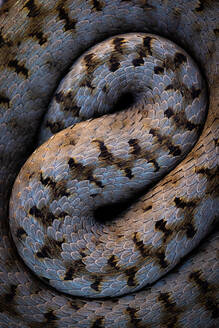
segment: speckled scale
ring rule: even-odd
[[[138,215],[152,215],[157,235],[149,241],[166,245],[172,238],[177,241],[175,251],[162,247],[151,255],[162,266],[166,265],[166,258],[174,260],[175,253],[180,254],[182,243],[196,243],[201,230],[204,236],[208,231],[202,223],[213,217],[212,228],[218,217],[218,111],[217,107],[218,97],[217,69],[218,65],[218,5],[216,1],[190,1],[184,0],[179,3],[172,1],[85,1],[27,1],[10,1],[1,9],[0,24],[0,68],[1,72],[0,83],[1,130],[0,139],[0,213],[1,217],[0,260],[0,327],[38,327],[42,326],[69,327],[128,327],[133,326],[166,327],[170,326],[189,327],[197,326],[210,328],[218,325],[218,275],[216,255],[218,247],[217,232],[213,234],[173,271],[145,290],[138,291],[125,296],[104,300],[79,299],[59,293],[36,278],[27,268],[19,258],[8,235],[8,206],[10,190],[21,166],[30,153],[34,140],[34,136],[52,95],[61,79],[76,58],[93,45],[113,35],[130,32],[146,32],[159,34],[178,43],[190,53],[198,62],[205,75],[209,92],[209,104],[208,113],[203,131],[196,145],[187,157],[156,186],[142,198],[134,211]],[[36,248],[39,257],[63,254],[67,262],[72,242],[79,244],[80,252],[72,252],[75,262],[74,271],[70,266],[64,274],[67,279],[78,270],[84,269],[83,261],[87,256],[87,249],[98,257],[100,253],[94,239],[90,240],[89,233],[84,236],[85,243],[77,242],[81,233],[80,221],[75,224],[79,227],[75,232],[73,221],[66,213],[71,210],[65,199],[67,191],[62,184],[55,188],[53,182],[42,175],[41,182],[50,186],[50,190],[44,197],[51,197],[51,192],[60,198],[58,208],[55,203],[52,208],[53,214],[66,222],[66,227],[61,235],[56,233],[60,221],[44,211],[44,215],[53,225],[49,230],[50,237],[45,242],[44,248]],[[148,252],[143,237],[152,227],[146,221],[144,229],[133,234],[132,239],[126,242],[141,256]],[[112,240],[108,240],[109,245],[121,238],[118,230],[107,224],[98,229],[97,236],[105,241],[106,231],[112,230],[113,235]],[[36,234],[39,245],[43,239],[41,233],[35,231],[35,226],[24,223],[25,229],[20,228],[17,232],[18,240],[25,240],[25,232]],[[119,263],[117,257],[104,250],[111,270],[117,271]],[[135,269],[127,272],[127,283],[132,286],[135,282]],[[101,281],[95,275],[91,283],[94,289],[98,290],[101,286]],[[71,240],[65,241],[60,238],[65,237],[66,231],[71,231]],[[43,206],[40,189],[34,197]],[[30,202],[25,206],[32,209],[32,213],[39,214]],[[131,225],[129,219],[120,224],[121,228]],[[137,144],[133,141],[128,145],[136,152]],[[125,253],[122,259],[128,258],[132,260],[130,254]],[[86,190],[87,186],[82,180],[81,189]],[[171,110],[166,113],[172,122]],[[122,251],[119,242],[117,246],[118,253]],[[45,260],[43,265],[49,267],[49,261]],[[162,86],[157,86],[155,96]],[[54,125],[54,130],[60,129],[59,125]],[[62,172],[64,165],[60,165],[58,169]],[[183,126],[182,118],[177,124]],[[141,63],[141,57],[135,63]],[[32,253],[29,258],[35,259]],[[198,92],[193,90],[193,96]],[[114,64],[113,69],[119,66]]]

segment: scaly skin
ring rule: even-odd
[[[0,125],[1,129],[0,140],[0,215],[1,219],[0,252],[1,311],[0,318],[0,327],[164,327],[216,327],[218,323],[217,294],[217,284],[218,276],[216,272],[217,234],[213,234],[173,272],[146,289],[113,299],[99,300],[81,299],[61,294],[37,279],[27,268],[18,256],[10,236],[8,224],[8,207],[11,190],[14,180],[25,160],[32,151],[39,125],[50,99],[60,80],[74,60],[89,47],[111,35],[135,31],[157,33],[176,42],[184,48],[198,61],[207,81],[209,92],[209,109],[204,128],[198,142],[186,159],[161,181],[146,197],[142,203],[149,200],[152,212],[156,212],[161,199],[169,199],[178,211],[183,213],[185,218],[193,217],[199,207],[201,220],[206,220],[210,215],[215,226],[218,218],[218,117],[219,95],[218,76],[219,54],[218,29],[219,5],[217,1],[167,1],[65,1],[30,1],[8,1],[1,10],[0,23],[0,102],[1,108]],[[178,197],[176,193],[177,187],[183,181],[184,196]],[[136,247],[142,250],[142,240],[135,234]],[[168,227],[164,224],[159,227],[164,236]]]

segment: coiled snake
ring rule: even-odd
[[[218,322],[217,234],[216,230],[219,213],[218,166],[218,127],[219,1],[162,1],[130,0],[49,1],[29,0],[25,1],[8,1],[0,11],[0,103],[1,107],[0,126],[0,211],[1,215],[0,256],[0,327],[216,327]],[[93,214],[100,206],[120,202],[146,190],[145,183],[149,190],[127,210],[108,220],[106,207],[98,216]],[[54,133],[59,132],[35,151],[18,175],[19,171],[37,143],[36,136],[51,99],[54,94],[40,134],[41,142]],[[199,64],[205,77],[208,91],[193,61],[182,49],[186,49]],[[194,145],[197,133],[200,137],[190,153],[185,156],[189,146]],[[85,119],[89,119],[60,132],[65,127]],[[69,78],[58,84],[70,69]],[[205,114],[207,92],[209,100],[207,114]],[[173,40],[183,48],[178,47],[166,39]],[[180,155],[185,158],[178,164]],[[204,128],[200,121],[205,118]],[[163,178],[164,168],[168,173]],[[155,179],[151,187],[151,176]],[[11,193],[16,176],[17,180]]]

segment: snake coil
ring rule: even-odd
[[[109,0],[70,1],[10,0],[0,9],[0,164],[0,288],[0,327],[100,327],[215,327],[218,323],[218,280],[216,255],[218,239],[216,230],[219,214],[218,167],[218,123],[219,5],[217,1],[181,1]],[[126,200],[150,187],[149,191],[127,210],[106,221],[107,210],[100,213],[100,220],[93,214],[100,207]],[[32,150],[40,129],[39,148]],[[206,79],[201,78],[199,70],[191,57],[197,61]],[[189,56],[182,48],[189,50]]]

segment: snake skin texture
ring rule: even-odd
[[[218,241],[219,195],[218,185],[219,89],[219,4],[217,0],[200,1],[162,1],[130,0],[49,1],[29,0],[25,1],[8,1],[0,11],[0,219],[0,327],[76,327],[188,327],[213,328],[218,326]],[[188,52],[199,65],[208,89],[208,111],[202,131],[198,124],[200,116],[187,118],[184,111],[180,116],[175,107],[164,108],[163,120],[181,128],[186,126],[190,134],[194,129],[201,135],[191,151],[182,161],[143,196],[136,207],[132,206],[124,220],[122,215],[114,222],[97,223],[96,238],[91,241],[89,231],[80,239],[63,240],[63,235],[56,233],[60,220],[64,221],[72,236],[74,223],[77,231],[84,221],[73,223],[68,216],[70,206],[64,206],[70,188],[59,184],[58,179],[67,163],[69,173],[81,182],[80,187],[86,191],[90,185],[94,201],[98,198],[97,191],[102,187],[104,171],[98,173],[89,167],[90,163],[83,162],[84,154],[90,151],[86,146],[77,154],[77,146],[81,135],[83,140],[89,139],[88,133],[96,118],[62,131],[43,145],[40,162],[29,159],[28,171],[20,179],[21,183],[29,183],[33,177],[33,172],[38,172],[37,178],[50,202],[53,194],[59,208],[57,212],[52,208],[48,211],[39,196],[32,196],[37,205],[30,203],[26,206],[33,223],[47,230],[48,238],[44,240],[35,229],[35,225],[12,226],[13,242],[9,226],[9,202],[14,182],[23,164],[36,147],[41,123],[53,96],[62,109],[68,106],[70,98],[57,91],[59,83],[66,75],[75,60],[95,45],[111,36],[115,55],[109,59],[111,72],[115,73],[122,63],[121,54],[124,50],[122,33],[138,32],[144,42],[144,56],[139,49],[138,56],[131,60],[135,69],[139,69],[155,49],[153,40],[158,35],[173,41]],[[135,179],[142,181],[141,173],[133,166],[124,166],[117,156],[126,159],[124,153],[114,151],[120,142],[118,136],[114,149],[105,137],[105,117],[103,115],[92,139],[95,151],[94,158],[107,164],[100,169],[117,166],[113,162],[115,157],[123,175],[117,181],[125,181]],[[80,269],[86,275],[90,254],[94,254],[97,260],[89,286],[96,298],[90,298],[89,290],[85,288],[85,297],[68,295],[70,281],[74,281]],[[97,298],[104,286],[103,269],[117,277],[121,266],[125,266],[124,274],[131,293],[125,289],[111,298],[109,293],[103,294],[104,298]],[[163,74],[169,69],[176,71],[188,62],[183,53],[175,51],[167,61],[159,61],[153,66],[158,90]],[[54,149],[63,142],[68,150],[67,162],[57,163],[57,174],[53,176],[50,168],[40,173],[37,166],[41,168],[49,148]],[[38,269],[35,275],[24,263],[31,259],[31,252],[23,253],[24,262],[19,255],[15,243],[26,246],[33,242],[26,237],[37,235],[38,246],[34,245],[36,256],[32,260],[36,268],[39,261],[51,273],[49,277]],[[180,149],[173,142],[181,137],[164,138],[156,125],[148,130],[151,140],[156,141],[160,150],[177,157]],[[126,152],[138,161],[137,153],[142,154],[143,144],[136,141],[141,136],[129,134],[126,143],[129,147]],[[91,93],[94,87],[93,74],[95,59],[90,54],[85,65],[90,71],[82,86]],[[144,153],[150,170],[155,173],[155,180],[159,177],[157,172],[162,169],[161,160],[148,152]],[[196,87],[190,88],[185,78],[181,91],[187,94],[194,105],[201,96],[202,90]],[[50,267],[51,261],[58,267],[57,271],[68,290],[56,290],[51,278],[53,273]],[[141,286],[142,277],[138,275],[148,257],[152,278],[145,288]],[[62,129],[61,123],[46,117],[44,121],[47,129],[54,133]],[[140,112],[142,122],[147,121],[153,102],[145,105]],[[125,120],[116,121],[114,113],[108,118],[119,132]],[[175,83],[165,85],[168,96],[176,95]],[[60,254],[68,263],[72,252],[71,265],[63,269],[58,261]],[[10,212],[13,213],[13,204],[20,195],[14,186]],[[107,247],[101,248],[100,242],[105,242],[110,229],[112,234]],[[116,256],[111,248],[111,244],[118,245]],[[48,159],[57,157],[53,151],[48,153]],[[172,268],[185,254],[187,254],[176,267]],[[158,278],[157,267],[161,272],[161,278],[154,282]],[[47,228],[39,223],[51,222]],[[78,114],[78,102],[73,109]],[[86,210],[86,198],[81,209]],[[134,256],[124,250],[132,249]],[[159,153],[155,145],[153,155]],[[125,234],[132,225],[132,233]],[[102,254],[106,259],[107,263],[102,262]],[[32,154],[37,156],[39,149]],[[115,289],[117,279],[113,280]],[[185,247],[187,252],[180,251]]]

